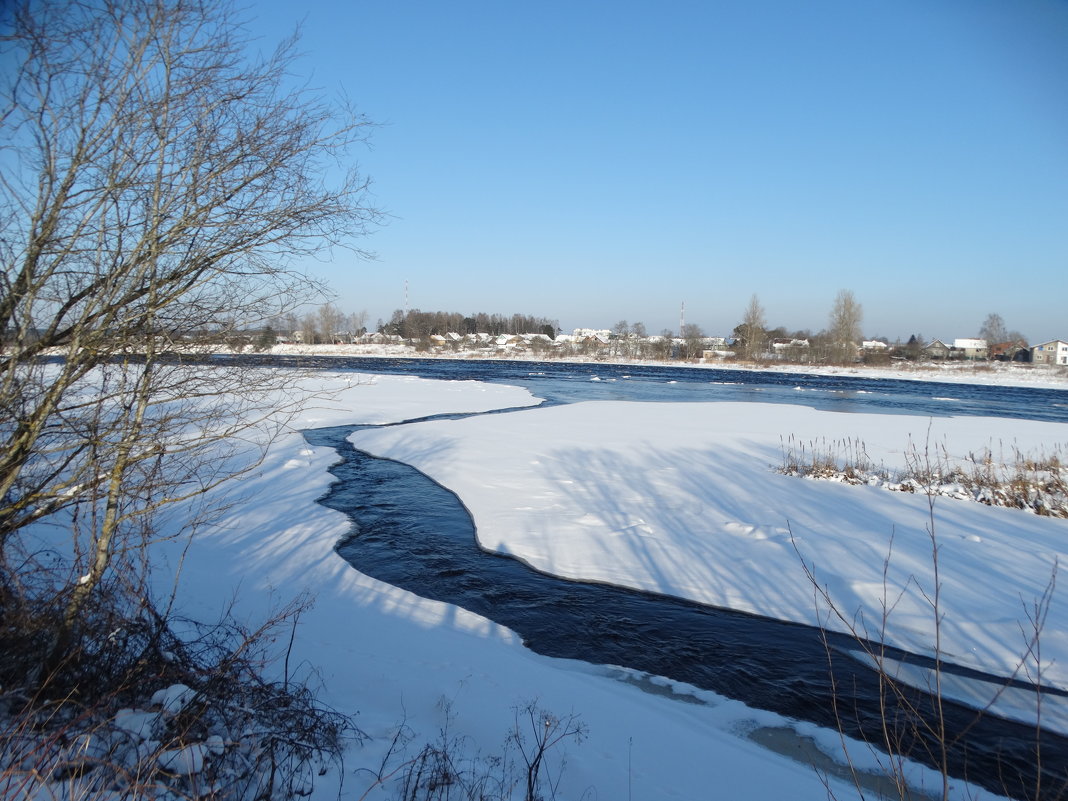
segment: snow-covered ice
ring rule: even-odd
[[[800,562],[804,558],[848,618],[859,612],[871,627],[882,625],[883,565],[889,555],[889,587],[908,588],[888,621],[890,642],[907,650],[933,654],[932,613],[919,590],[932,594],[930,511],[926,495],[880,492],[878,488],[809,481],[778,474],[784,438],[805,442],[846,438],[859,439],[874,462],[903,467],[910,441],[920,455],[928,447],[962,455],[999,442],[1030,452],[1068,440],[1068,425],[981,417],[930,419],[903,415],[844,414],[782,404],[589,402],[500,415],[359,432],[351,438],[359,448],[412,464],[458,494],[474,517],[482,546],[513,555],[542,571],[570,578],[607,582],[804,623],[817,623],[811,587]],[[1067,521],[942,498],[933,509],[942,580],[942,651],[950,661],[1008,676],[1019,659],[1021,603],[1041,597],[1057,561],[1068,554]],[[1068,619],[1051,615],[1043,643],[1046,681],[1068,688]]]

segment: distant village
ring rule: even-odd
[[[565,334],[554,319],[525,315],[471,314],[396,310],[389,321],[368,328],[365,313],[344,314],[329,302],[299,317],[293,313],[275,318],[265,327],[232,335],[227,343],[240,351],[248,348],[263,351],[291,346],[345,346],[348,353],[510,358],[712,362],[721,361],[778,363],[887,365],[898,362],[1001,362],[1068,367],[1068,339],[1029,343],[1020,332],[1007,329],[999,314],[988,315],[975,338],[928,339],[918,334],[891,343],[887,338],[864,339],[860,334],[862,311],[849,292],[842,292],[827,329],[815,333],[767,327],[755,294],[742,322],[727,336],[707,336],[699,326],[680,319],[679,330],[649,334],[642,323],[620,321],[611,329],[578,328]]]
[[[306,328],[275,334],[272,343],[295,345],[322,344],[383,347],[390,346],[420,354],[499,357],[562,358],[715,361],[741,360],[798,363],[853,362],[878,365],[898,361],[995,361],[1051,365],[1068,365],[1068,341],[1060,340],[1031,344],[1018,339],[993,343],[977,338],[898,342],[892,343],[882,339],[858,341],[842,351],[842,343],[827,342],[827,337],[770,337],[743,349],[738,338],[711,336],[646,335],[630,331],[578,328],[568,334],[542,331],[531,333],[462,333],[451,331],[410,336],[382,331],[336,331],[324,338],[320,332],[309,338]]]

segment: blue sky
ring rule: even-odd
[[[250,8],[255,33],[272,42],[302,20],[302,70],[328,92],[342,92],[377,124],[371,149],[356,154],[391,222],[360,245],[378,253],[369,263],[339,251],[313,269],[331,282],[341,308],[385,319],[405,302],[423,310],[529,314],[557,318],[564,330],[642,321],[651,332],[678,327],[680,307],[709,334],[729,334],[755,291],[771,325],[820,330],[838,289],[850,289],[863,305],[866,336],[973,337],[989,311],[1035,341],[1068,335],[1068,2],[1049,0],[756,0],[732,2],[324,2],[260,2]]]

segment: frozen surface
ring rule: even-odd
[[[785,449],[805,443],[861,442],[870,460],[893,467],[946,454],[1034,452],[1068,441],[1068,425],[986,418],[941,418],[835,413],[785,405],[748,403],[654,404],[598,402],[360,433],[352,437],[360,448],[412,464],[457,493],[472,512],[483,547],[516,556],[539,570],[568,578],[598,580],[813,625],[824,618],[802,564],[803,559],[846,618],[867,633],[911,651],[934,654],[932,526],[939,552],[942,655],[952,661],[1007,677],[1017,671],[1029,628],[1025,612],[1042,596],[1056,566],[1068,552],[1068,521],[942,497],[930,508],[926,496],[784,476],[776,472]],[[1056,598],[1042,635],[1043,681],[1068,688],[1068,618]],[[845,624],[832,616],[828,625],[844,630]],[[883,604],[893,607],[884,624]]]

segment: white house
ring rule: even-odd
[[[594,339],[598,339],[607,342],[612,335],[611,331],[606,329],[577,328],[573,330],[572,337],[579,341]]]
[[[957,357],[971,360],[988,358],[988,343],[983,339],[958,338],[953,341],[953,349],[956,353],[951,353],[951,355],[960,355]]]
[[[773,340],[771,344],[772,351],[776,353],[781,353],[789,351],[806,349],[810,347],[810,343],[808,339],[797,339],[783,338]],[[876,343],[881,345],[884,343]]]
[[[1032,346],[1030,350],[1031,354],[1031,363],[1038,364],[1068,365],[1068,342],[1060,340],[1055,340]]]

